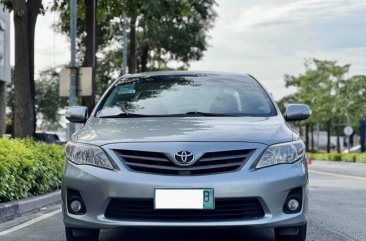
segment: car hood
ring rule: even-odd
[[[93,118],[89,119],[85,126],[72,136],[73,141],[98,145],[117,143],[146,142],[252,142],[266,144],[271,144],[290,141],[293,141],[293,133],[281,116],[275,117],[171,117],[149,118],[119,118],[109,119]]]

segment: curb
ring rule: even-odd
[[[58,190],[57,191],[47,194],[28,198],[16,201],[8,202],[1,204],[0,205],[0,222],[10,221],[11,220],[21,216],[25,214],[26,213],[36,210],[54,203],[60,202],[61,200],[61,192],[62,191]]]

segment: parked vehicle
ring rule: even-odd
[[[85,123],[84,127],[72,136],[65,148],[67,160],[62,188],[63,212],[67,241],[79,240],[79,236],[89,235],[88,240],[98,240],[99,229],[126,227],[211,227],[248,226],[262,228],[274,228],[276,241],[292,240],[304,241],[306,237],[308,198],[308,172],[305,154],[305,146],[298,133],[289,127],[285,121],[300,121],[308,118],[312,112],[308,106],[299,104],[289,105],[283,117],[276,104],[259,82],[249,75],[223,74],[204,72],[156,72],[123,76],[111,85],[87,119],[87,107],[71,107],[65,115],[70,122]]]
[[[51,144],[57,144],[61,141],[60,140],[57,134],[50,133],[46,133],[44,132],[42,133],[35,133],[34,138],[36,141],[40,141],[45,142]]]
[[[343,153],[360,153],[361,151],[361,145],[357,145],[353,147],[348,150],[349,149],[344,150]]]

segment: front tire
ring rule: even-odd
[[[79,229],[67,227],[65,227],[66,240],[69,241],[97,241],[99,240],[99,236],[100,230],[98,229]]]
[[[307,224],[302,225],[297,227],[281,228],[275,228],[275,240],[278,241],[304,241],[306,240]],[[297,228],[298,230],[297,234],[291,234],[292,231]]]

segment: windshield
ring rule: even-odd
[[[275,116],[276,112],[272,103],[264,89],[254,79],[244,76],[226,76],[218,75],[196,76],[173,76],[164,76],[142,77],[130,79],[126,79],[117,84],[104,99],[97,112],[97,117],[101,117],[128,116],[165,116],[191,114],[198,113],[210,115],[261,116]]]

